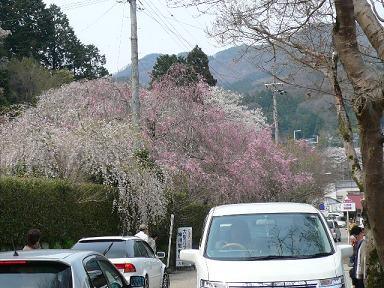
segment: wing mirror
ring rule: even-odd
[[[185,249],[180,251],[180,258],[181,260],[190,262],[195,263],[198,255],[199,250],[195,249]]]
[[[352,245],[345,244],[341,244],[337,246],[340,250],[341,252],[342,258],[347,258],[352,256],[353,254],[353,249]]]

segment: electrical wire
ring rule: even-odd
[[[126,6],[124,2],[123,11],[123,13],[121,21],[120,33],[119,37],[118,54],[118,56],[116,64],[117,71],[121,70],[120,69],[119,66],[120,56],[121,48],[122,38],[122,34],[124,22],[125,16],[125,10]]]
[[[88,29],[92,26],[98,22],[114,8],[117,4],[118,3],[114,3],[113,5],[104,12],[94,21],[81,30],[79,31],[82,32]]]

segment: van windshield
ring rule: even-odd
[[[263,214],[233,215],[213,217],[210,227],[205,253],[206,257],[219,260],[242,260],[246,261],[253,260],[284,259],[289,259],[325,257],[334,253],[330,240],[327,234],[326,229],[318,215],[309,213],[281,213],[277,214]]]

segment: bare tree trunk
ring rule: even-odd
[[[381,77],[376,70],[365,63],[361,55],[357,45],[354,5],[353,0],[335,0],[336,14],[336,22],[334,30],[334,39],[335,47],[339,54],[342,63],[354,89],[354,95],[352,101],[354,110],[357,116],[360,131],[362,159],[363,163],[363,175],[364,189],[368,210],[368,217],[381,265],[384,266],[384,229],[380,229],[384,224],[384,180],[382,136],[380,126],[380,120],[383,110],[383,91]]]
[[[353,132],[351,126],[350,120],[346,110],[341,88],[339,84],[337,71],[337,67],[338,57],[333,57],[332,62],[333,60],[332,67],[327,75],[332,87],[333,87],[336,105],[339,126],[339,130],[342,137],[346,156],[353,179],[356,183],[361,191],[363,191],[363,178],[360,164],[356,152],[353,141]]]

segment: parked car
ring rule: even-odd
[[[255,203],[251,204],[236,204],[220,206],[212,208],[207,216],[199,249],[193,249],[181,250],[180,255],[181,260],[194,263],[197,271],[197,288],[248,287],[327,287],[340,288],[345,287],[343,265],[343,258],[350,257],[353,253],[351,245],[335,245],[325,219],[318,210],[309,204],[286,203]]]
[[[107,236],[105,237],[100,237],[82,238],[71,248],[78,250],[87,250],[96,251],[106,256],[121,272],[129,283],[132,276],[143,276],[145,279],[145,288],[169,288],[169,276],[166,270],[166,266],[160,259],[165,257],[165,252],[160,252],[154,253],[148,243],[137,237],[133,236]]]
[[[0,287],[25,288],[97,288],[101,287],[118,288],[131,288],[144,286],[144,278],[138,276],[129,284],[123,276],[108,259],[98,253],[88,251],[60,250],[53,249],[49,250],[40,250],[4,252],[0,253]]]
[[[340,242],[341,240],[341,233],[337,221],[333,220],[327,220],[327,224],[331,232],[333,238],[335,242]]]
[[[335,220],[338,224],[340,228],[342,228],[346,227],[347,223],[346,222],[346,218],[342,215],[344,214],[334,213],[330,213],[327,215],[327,219],[331,220]]]

